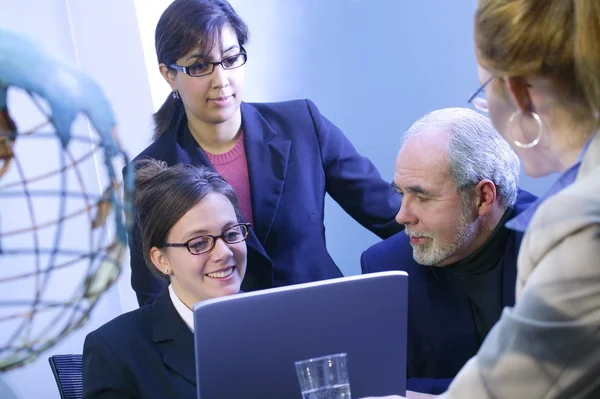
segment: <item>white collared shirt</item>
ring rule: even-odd
[[[194,331],[193,312],[180,300],[174,291],[171,283],[168,288],[171,300],[176,310],[185,323],[190,329],[193,333]]]

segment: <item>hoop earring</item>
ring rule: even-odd
[[[179,98],[179,94],[178,91],[173,91],[172,94],[173,99],[177,99]]]
[[[531,111],[531,115],[536,122],[538,126],[538,133],[536,137],[532,142],[525,144],[515,139],[513,141],[516,146],[521,148],[528,149],[535,147],[540,141],[542,137],[544,132],[544,128],[543,123],[541,119],[537,113]],[[513,133],[513,124],[516,117],[523,114],[521,111],[515,111],[511,116],[509,120],[509,132],[511,137],[515,137]]]

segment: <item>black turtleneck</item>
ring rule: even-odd
[[[506,245],[510,231],[503,226],[514,214],[513,208],[509,207],[506,211],[486,242],[474,252],[465,258],[453,264],[447,266],[461,283],[469,299],[474,316],[480,345],[489,331],[500,317],[502,310],[502,272],[501,261],[504,256]]]

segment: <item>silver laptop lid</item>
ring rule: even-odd
[[[213,299],[196,304],[194,308],[196,373],[199,399],[238,399],[242,398],[281,399],[302,398],[294,366],[294,361],[338,353],[347,353],[352,397],[377,396],[393,394],[405,394],[406,374],[406,336],[408,285],[408,276],[405,272],[389,271],[276,288]]]

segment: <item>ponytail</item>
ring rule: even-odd
[[[156,278],[169,283],[169,277],[161,272],[153,263],[150,255],[153,244],[150,240],[149,236],[157,226],[155,225],[156,221],[152,219],[156,217],[153,213],[153,209],[157,196],[154,191],[160,178],[159,175],[168,168],[166,162],[160,161],[150,158],[142,158],[134,162],[135,178],[135,188],[133,197],[134,207],[136,211],[136,222],[133,228],[133,236],[137,238],[137,246],[141,251],[146,264],[150,271]]]
[[[154,125],[154,132],[151,140],[155,140],[162,136],[165,132],[177,126],[185,114],[185,110],[182,102],[180,98],[173,98],[172,94],[170,94],[158,111],[153,115]]]
[[[572,3],[575,9],[574,58],[575,74],[588,104],[596,117],[596,126],[600,121],[599,113],[600,111],[600,0],[577,0]]]

